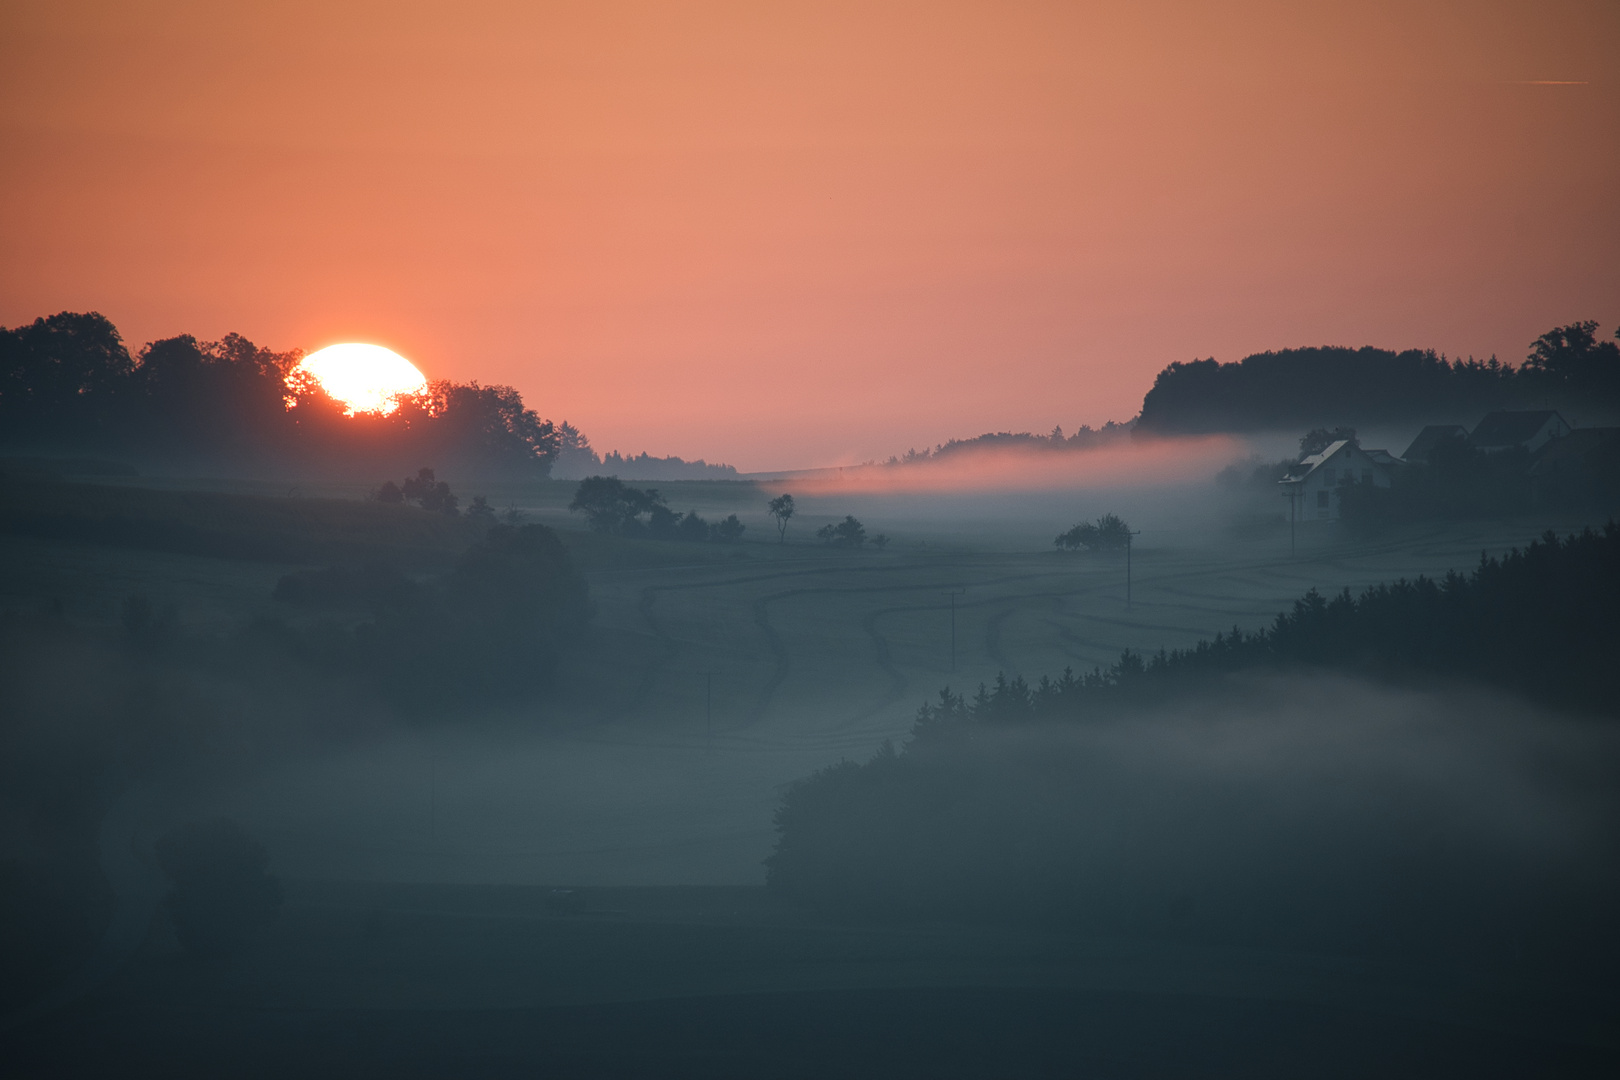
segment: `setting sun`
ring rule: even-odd
[[[427,384],[425,376],[409,361],[386,347],[361,343],[342,343],[323,348],[305,357],[289,377],[289,382],[302,376],[313,378],[327,394],[346,405],[348,413],[392,413],[397,407],[399,397],[425,391]]]

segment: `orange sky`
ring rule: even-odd
[[[848,462],[993,429],[1047,429],[1133,416],[1155,371],[1169,361],[1305,344],[1419,346],[1519,360],[1536,333],[1579,318],[1620,321],[1620,4],[1592,3],[737,3],[89,3],[0,1],[0,324],[65,309],[104,311],[135,345],[161,335],[237,331],[276,349],[362,339],[396,348],[432,376],[514,383],[543,415],[578,423],[600,448],[702,457],[762,469]]]

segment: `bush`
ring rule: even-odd
[[[1083,547],[1089,550],[1117,550],[1129,545],[1131,534],[1129,527],[1123,519],[1113,514],[1105,514],[1094,523],[1083,522],[1055,538],[1054,543],[1057,547],[1072,550]]]
[[[842,522],[826,525],[817,531],[816,536],[825,545],[836,547],[859,547],[865,544],[867,540],[864,525],[850,514]]]
[[[570,512],[583,512],[591,530],[627,537],[694,542],[734,543],[740,539],[746,527],[734,514],[716,523],[707,522],[694,510],[683,515],[671,510],[656,489],[638,489],[627,486],[616,477],[594,476],[581,481],[569,506]]]

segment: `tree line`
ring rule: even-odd
[[[872,917],[1051,919],[1107,931],[1317,949],[1461,948],[1469,956],[1500,934],[1472,931],[1484,910],[1519,927],[1569,928],[1558,949],[1615,948],[1612,874],[1597,891],[1573,878],[1544,888],[1545,870],[1513,874],[1491,862],[1492,888],[1479,894],[1466,843],[1442,852],[1408,818],[1358,835],[1360,816],[1344,817],[1342,792],[1320,790],[1288,769],[1232,773],[1217,764],[1193,777],[1180,772],[1193,731],[1177,726],[1167,771],[1135,773],[1156,744],[1153,733],[1134,738],[1135,724],[1174,714],[1176,701],[1214,701],[1226,675],[1241,671],[1344,671],[1399,678],[1464,677],[1566,708],[1620,717],[1620,677],[1611,661],[1620,644],[1612,614],[1620,602],[1620,526],[1547,537],[1467,572],[1380,585],[1327,598],[1312,589],[1263,629],[1219,634],[1190,649],[1145,656],[1128,650],[1111,666],[1030,682],[1001,675],[969,696],[946,689],[920,709],[905,745],[886,744],[869,760],[826,767],[788,789],[775,816],[778,839],[766,879],[773,890],[826,911]],[[1300,741],[1317,744],[1311,716],[1277,721],[1301,726]],[[1509,912],[1545,904],[1558,917],[1526,919]],[[1406,898],[1371,921],[1363,916],[1398,892]],[[1584,853],[1571,862],[1572,873],[1591,863]],[[1513,881],[1539,883],[1513,895]],[[1370,722],[1366,739],[1387,730]]]
[[[738,469],[721,463],[711,464],[701,459],[687,461],[677,456],[655,457],[644,451],[637,455],[621,455],[617,450],[599,455],[583,432],[565,421],[558,427],[559,445],[552,475],[560,479],[581,479],[596,475],[611,475],[626,479],[649,480],[676,480],[699,479],[734,480],[739,478]]]
[[[1584,321],[1552,329],[1534,341],[1524,362],[1515,367],[1496,360],[1450,360],[1432,350],[1393,351],[1374,348],[1296,348],[1252,354],[1234,363],[1221,364],[1212,359],[1173,363],[1160,371],[1145,398],[1135,431],[1145,434],[1170,435],[1297,429],[1347,420],[1365,424],[1434,420],[1506,409],[1560,407],[1620,409],[1620,344],[1599,338],[1597,321]]]
[[[1108,420],[1100,429],[1083,425],[1067,435],[1060,424],[1044,435],[1030,432],[989,432],[967,439],[950,439],[931,448],[910,449],[903,455],[892,455],[883,465],[906,465],[950,458],[959,454],[1001,449],[1028,451],[1054,451],[1091,449],[1111,444],[1129,436],[1136,421],[1117,422]]]
[[[303,354],[298,350],[277,353],[236,334],[208,342],[186,334],[149,343],[132,355],[113,323],[101,314],[63,312],[14,328],[0,328],[0,447],[60,453],[99,453],[156,463],[202,460],[252,469],[286,466],[321,469],[337,463],[385,472],[426,460],[445,465],[546,476],[561,444],[558,427],[538,416],[512,387],[434,380],[423,394],[404,397],[392,413],[345,416],[345,407],[308,380],[287,381]]]
[[[962,725],[1048,719],[1082,719],[1121,704],[1132,704],[1179,694],[1209,678],[1250,668],[1331,667],[1394,677],[1415,674],[1477,679],[1550,704],[1620,716],[1620,674],[1607,659],[1620,649],[1620,634],[1611,615],[1620,608],[1620,524],[1562,537],[1552,533],[1498,558],[1484,556],[1472,572],[1373,585],[1354,595],[1348,588],[1329,599],[1313,588],[1267,626],[1250,632],[1235,628],[1189,648],[1144,656],[1127,649],[1115,664],[1079,676],[1071,670],[1033,684],[1001,676],[970,699],[943,690],[939,703],[920,708],[915,736],[924,740]]]

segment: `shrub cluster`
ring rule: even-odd
[[[593,531],[625,537],[693,542],[736,543],[747,528],[734,513],[717,522],[708,522],[693,510],[683,515],[671,510],[657,489],[638,489],[626,485],[616,477],[593,476],[582,481],[569,505],[569,511],[584,513],[588,525]]]
[[[1132,534],[1128,524],[1117,515],[1110,513],[1100,517],[1094,522],[1083,522],[1060,534],[1054,540],[1054,545],[1060,549],[1115,550],[1128,547]]]

